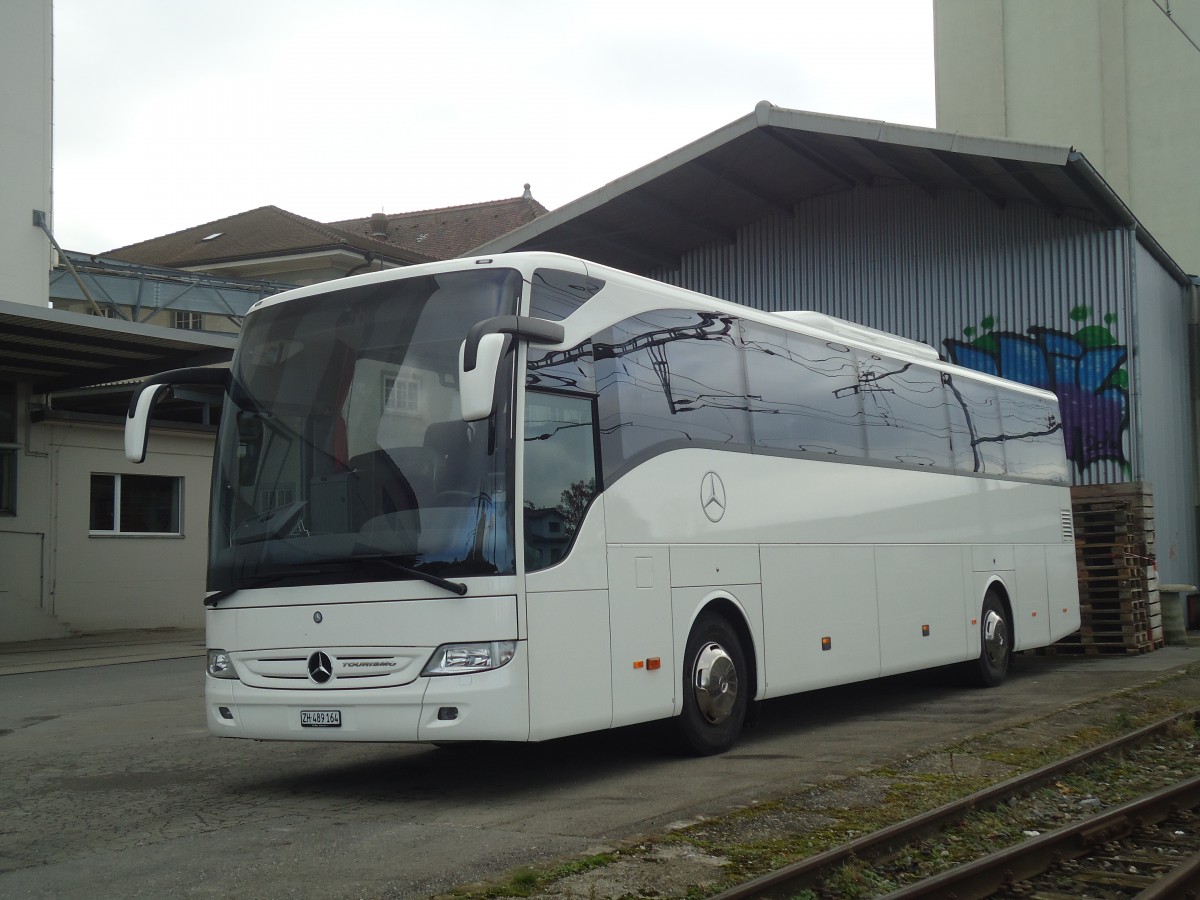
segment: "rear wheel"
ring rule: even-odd
[[[975,682],[984,687],[995,687],[1002,683],[1006,676],[1011,662],[1013,633],[1011,623],[1005,603],[996,591],[990,589],[985,596],[980,619],[981,648],[979,657],[973,664],[969,664],[969,672]]]
[[[752,686],[747,683],[747,671],[743,649],[737,633],[726,619],[714,613],[704,613],[697,619],[687,640],[683,672],[683,709],[676,722],[677,735],[684,750],[699,755],[711,755],[723,752],[734,744],[741,732],[746,716]]]

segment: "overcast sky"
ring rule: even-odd
[[[536,199],[553,210],[740,117],[764,99],[784,107],[916,125],[935,125],[931,0],[392,0],[207,0],[203,3],[154,0],[55,0],[54,229],[61,246],[94,254],[269,204],[325,222],[518,196],[527,181]]]

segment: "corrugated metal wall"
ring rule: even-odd
[[[1134,418],[1131,427],[1138,435],[1140,478],[1150,483],[1155,493],[1156,552],[1161,582],[1197,584],[1198,569],[1196,523],[1196,453],[1191,439],[1192,409],[1188,338],[1188,291],[1177,284],[1143,246],[1134,247],[1134,287],[1137,298],[1137,313],[1131,344],[1139,350],[1136,380],[1130,385]]]
[[[812,309],[923,341],[957,363],[1054,390],[1060,398],[1074,483],[1093,484],[1157,478],[1161,513],[1169,516],[1187,562],[1171,567],[1175,581],[1196,576],[1192,462],[1196,455],[1187,404],[1186,292],[1127,230],[1053,214],[1038,206],[1012,202],[1002,209],[975,193],[943,191],[935,197],[907,184],[830,194],[798,206],[792,219],[779,216],[742,228],[734,245],[710,245],[686,255],[678,269],[653,273],[660,280],[766,310]],[[1152,333],[1155,351],[1134,358],[1129,350]],[[1162,452],[1146,453],[1147,443],[1175,454],[1176,464],[1168,464]],[[1163,503],[1165,490],[1176,496]]]

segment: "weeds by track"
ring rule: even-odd
[[[1091,809],[1076,820],[1048,830],[1007,828],[1012,845],[951,868],[941,862],[952,855],[945,843],[982,845],[1006,831],[993,810],[1017,810],[1036,790],[1071,791],[1066,783],[1081,771],[1121,765],[1148,744],[1182,741],[1200,772],[1194,731],[1200,707],[1162,719],[1155,723],[755,879],[718,895],[720,900],[751,898],[926,897],[1018,896],[1052,898],[1087,895],[1093,897],[1128,897],[1165,883],[1172,886],[1172,896],[1185,896],[1200,866],[1200,837],[1193,811],[1200,805],[1200,773],[1193,777],[1151,761],[1136,764],[1154,780],[1173,782],[1153,789],[1137,789],[1142,796],[1103,813]],[[1129,793],[1135,778],[1111,791],[1114,798]],[[963,837],[975,829],[983,836],[975,840]]]

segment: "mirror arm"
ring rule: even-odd
[[[230,369],[218,369],[202,367],[171,370],[157,374],[146,379],[137,387],[131,398],[127,417],[131,419],[135,417],[139,399],[144,391],[156,385],[215,385],[227,388],[230,382],[231,374]]]
[[[197,367],[168,371],[152,376],[141,383],[132,395],[125,425],[125,456],[130,462],[141,463],[145,459],[150,426],[150,417],[157,402],[175,385],[217,385],[228,389],[231,377],[231,370]]]
[[[470,372],[476,368],[479,344],[484,335],[496,333],[507,334],[541,344],[559,344],[564,340],[565,328],[558,323],[532,317],[508,315],[495,317],[480,321],[471,326],[466,337],[463,361],[464,371]]]

